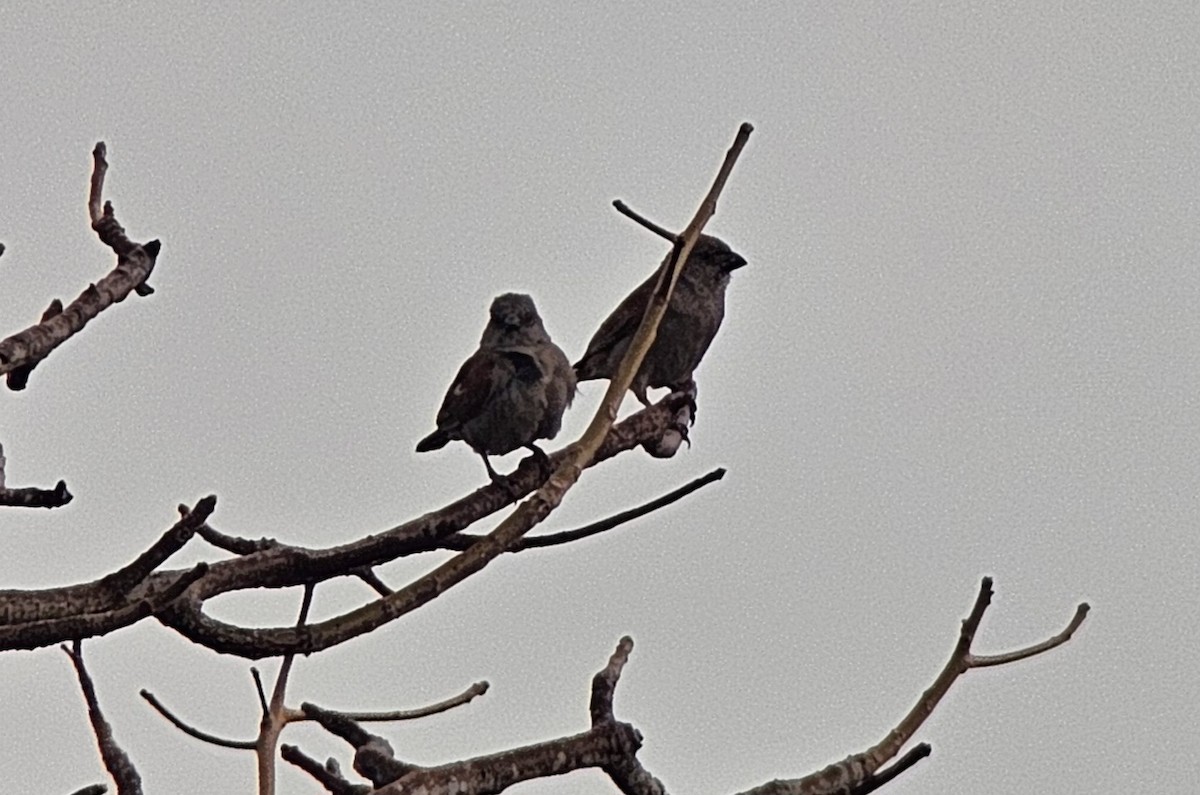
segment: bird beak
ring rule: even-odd
[[[733,253],[726,261],[724,264],[724,268],[727,273],[731,272],[746,265],[747,261],[741,256]]]

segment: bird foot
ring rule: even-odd
[[[694,425],[697,412],[697,403],[698,389],[696,383],[693,379],[689,379],[673,388],[670,397],[678,401],[682,402],[682,406],[687,409],[687,419],[689,425]]]
[[[667,406],[672,410],[673,414],[662,434],[657,440],[643,444],[644,449],[653,457],[660,458],[673,457],[683,443],[691,446],[689,430],[693,417],[694,398],[685,394],[674,393],[668,397]]]
[[[531,458],[539,470],[539,482],[544,482],[549,479],[554,470],[553,465],[549,457],[538,445],[532,443],[526,446],[533,452]],[[523,466],[525,461],[530,459],[526,459],[521,462]]]
[[[499,475],[491,465],[486,455],[482,456],[489,478],[492,483],[503,491],[509,498],[508,503],[515,503],[524,495],[512,480],[511,476],[505,476]]]

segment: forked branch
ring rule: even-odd
[[[157,239],[141,245],[131,241],[115,218],[111,204],[101,200],[107,165],[105,145],[100,141],[93,152],[94,161],[88,207],[94,229],[102,241],[116,253],[118,258],[116,267],[99,281],[90,285],[64,309],[56,300],[44,314],[40,322],[0,341],[0,374],[8,374],[8,387],[15,390],[22,389],[33,367],[107,308],[124,300],[132,291],[144,296],[152,292],[146,282],[154,267],[161,245]]]
[[[902,770],[898,761],[889,772],[881,770],[882,766],[895,757],[903,746],[908,743],[960,676],[971,669],[994,666],[1027,658],[1054,648],[1066,642],[1081,625],[1089,610],[1087,603],[1080,603],[1067,627],[1047,641],[1013,652],[998,655],[978,657],[971,653],[971,645],[993,595],[993,583],[991,577],[984,577],[971,612],[963,622],[955,648],[940,674],[903,719],[876,745],[864,752],[849,757],[801,779],[771,782],[745,792],[740,795],[814,795],[844,791],[861,791],[855,788],[867,786],[873,790]],[[929,752],[925,752],[916,758],[904,757],[909,767]]]

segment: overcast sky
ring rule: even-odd
[[[0,511],[0,587],[45,587],[91,580],[130,561],[176,518],[175,505],[217,494],[213,525],[230,533],[326,547],[392,526],[480,486],[484,468],[463,444],[415,455],[457,366],[475,347],[492,296],[511,289],[532,293],[553,336],[574,360],[604,316],[663,257],[664,244],[611,210],[615,197],[674,229],[688,221],[742,120],[757,128],[709,227],[749,260],[729,288],[726,322],[699,371],[699,413],[692,448],[665,462],[634,452],[586,474],[546,529],[563,529],[638,504],[721,465],[728,477],[668,510],[581,544],[507,557],[414,615],[296,665],[289,699],[352,709],[412,708],[489,679],[493,690],[464,709],[386,731],[403,759],[431,765],[584,730],[590,679],[626,632],[637,644],[618,691],[616,713],[646,735],[641,761],[675,793],[714,795],[808,772],[880,740],[936,676],[985,573],[998,590],[976,650],[1004,651],[1057,633],[1082,599],[1094,610],[1077,639],[1040,659],[965,676],[918,736],[935,750],[889,793],[1193,792],[1200,773],[1198,412],[1200,256],[1200,11],[1194,2],[1080,4],[1037,1],[995,4],[606,4],[567,13],[557,3],[228,5],[28,4],[0,12],[0,335],[19,330],[111,269],[112,257],[89,230],[85,204],[93,143],[109,144],[108,197],[134,240],[163,239],[152,295],[108,311],[36,369],[26,392],[0,394],[0,430],[10,486],[68,484],[77,499],[60,511]],[[166,725],[136,695],[146,687],[201,728],[250,739],[259,716],[246,661],[195,648],[150,620],[84,645],[102,703],[150,792],[253,792],[252,756],[202,745]],[[7,791],[57,793],[106,780],[69,662],[56,648],[0,655],[0,775]],[[216,616],[263,625],[292,622],[299,593],[246,593],[209,604]],[[516,793],[613,793],[600,772],[518,786]],[[314,615],[327,618],[370,597],[363,585],[318,588]],[[552,449],[581,433],[604,390],[587,383]],[[283,736],[316,757],[351,758],[344,746],[303,725]],[[435,565],[432,558],[383,569],[393,586]],[[283,792],[320,791],[281,762]],[[171,565],[218,557],[198,542]]]

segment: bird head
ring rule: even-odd
[[[747,264],[746,260],[732,249],[723,241],[711,235],[701,235],[695,244],[680,278],[691,282],[702,289],[709,285],[723,286],[727,284],[731,272]]]
[[[531,296],[515,293],[505,293],[494,299],[489,312],[489,320],[480,344],[488,346],[526,345],[549,340]]]

